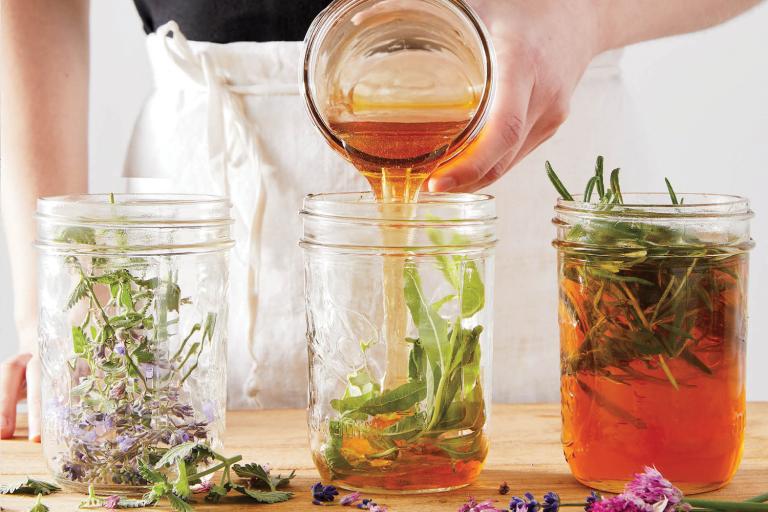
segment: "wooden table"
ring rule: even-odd
[[[471,495],[481,499],[499,499],[499,507],[506,506],[509,497],[498,496],[497,490],[501,481],[508,481],[513,495],[529,491],[539,495],[550,490],[558,491],[564,500],[573,501],[582,500],[588,491],[571,477],[561,451],[559,435],[560,423],[559,406],[551,404],[539,405],[497,405],[493,408],[491,431],[492,446],[486,468],[477,482],[470,487],[449,493],[415,496],[374,496],[379,504],[386,504],[391,512],[407,511],[422,512],[442,511],[453,512]],[[319,478],[309,455],[304,410],[231,411],[229,412],[225,454],[242,454],[245,461],[269,462],[278,470],[298,469],[292,490],[296,498],[282,504],[270,505],[247,504],[237,500],[218,505],[197,504],[194,509],[202,511],[259,509],[274,512],[291,510],[319,512],[324,509],[311,505],[308,489]],[[741,500],[768,491],[768,403],[750,403],[748,410],[747,435],[743,462],[733,482],[725,488],[710,494],[725,499]],[[27,475],[50,480],[39,444],[32,444],[21,438],[0,442],[0,483],[10,483]],[[54,511],[75,511],[82,496],[62,492],[45,498],[45,503]],[[31,505],[33,498],[0,496],[0,504],[4,509],[26,511]],[[339,512],[358,510],[336,507]]]

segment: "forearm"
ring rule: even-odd
[[[758,4],[762,0],[594,0],[597,7],[599,40],[598,48],[602,51],[656,38],[691,32],[714,26],[738,15]]]
[[[35,234],[34,210],[37,198],[42,196],[85,192],[87,188],[88,35],[88,0],[4,0],[2,4],[0,39],[0,162],[0,203],[9,250],[13,278],[16,318],[23,349],[32,350],[36,334],[36,257],[33,245]]]

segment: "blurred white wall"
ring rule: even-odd
[[[748,399],[768,401],[768,374],[759,364],[768,360],[768,250],[768,51],[768,2],[751,12],[725,25],[700,33],[641,44],[627,49],[623,60],[626,82],[645,121],[648,147],[653,148],[649,159],[655,166],[645,172],[631,172],[631,163],[624,163],[626,190],[646,188],[660,176],[669,175],[679,191],[713,191],[748,195],[758,216],[754,220],[754,237],[758,243],[752,258],[748,382]],[[144,98],[151,89],[151,80],[140,22],[130,2],[92,2],[91,27],[92,60],[91,103],[90,186],[93,191],[122,191],[123,185],[119,176],[132,125]],[[10,277],[4,243],[0,242],[0,359],[9,355],[15,346],[10,290]]]

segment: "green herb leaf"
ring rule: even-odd
[[[548,177],[558,192],[564,200],[569,201],[574,201],[573,197],[568,191],[563,184],[555,172],[548,160],[545,164],[546,173]]]
[[[219,503],[222,497],[226,497],[232,485],[233,484],[229,483],[224,485],[220,485],[216,484],[211,488],[205,498],[206,501],[213,503]]]
[[[66,304],[65,309],[68,310],[72,308],[79,302],[88,295],[89,291],[89,284],[86,278],[82,278],[78,283],[75,288],[70,295]]]
[[[369,400],[359,408],[359,411],[371,415],[383,414],[401,411],[405,411],[409,409],[419,402],[425,399],[426,395],[426,384],[422,382],[408,382]]]
[[[251,487],[264,488],[275,491],[281,487],[288,485],[295,476],[295,471],[292,471],[287,477],[280,474],[274,476],[269,472],[264,469],[261,465],[253,463],[242,465],[235,464],[232,468],[239,477],[251,479]]]
[[[181,498],[169,492],[165,497],[167,498],[171,506],[175,511],[180,512],[194,512],[193,508],[188,502]]]
[[[61,490],[61,488],[56,485],[40,480],[32,479],[28,477],[25,480],[11,486],[0,485],[0,494],[17,495],[47,495]]]
[[[289,492],[279,491],[274,491],[252,490],[240,485],[233,485],[234,490],[248,497],[258,503],[267,504],[272,504],[287,501],[293,497],[293,494]]]
[[[618,167],[612,171],[610,176],[611,188],[616,202],[620,204],[624,204],[623,198],[620,187],[619,176],[620,169]]]
[[[605,194],[604,179],[604,160],[603,156],[598,156],[596,161],[595,170],[595,181],[598,193],[599,199],[602,200]],[[589,199],[584,199],[587,201]]]
[[[175,446],[169,449],[163,455],[154,465],[154,469],[160,469],[166,466],[174,465],[178,460],[187,458],[193,455],[197,458],[201,453],[210,456],[212,453],[209,447],[201,443],[195,442],[187,442]]]
[[[665,177],[665,182],[673,205],[677,205],[679,204],[678,199],[674,190],[668,178]]]
[[[80,356],[85,354],[87,347],[87,340],[84,333],[83,329],[79,326],[72,326],[71,330],[72,334],[73,344],[73,350],[76,355]]]

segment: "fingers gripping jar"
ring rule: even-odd
[[[493,248],[496,242],[494,199],[486,195],[424,193],[418,203],[394,205],[378,203],[370,192],[308,195],[301,213],[305,229],[300,243],[304,250],[310,385],[309,423],[312,454],[321,477],[345,488],[384,492],[425,492],[447,490],[468,485],[480,472],[488,450],[486,430],[490,399],[493,305]],[[405,332],[401,340],[386,337],[387,310],[384,295],[393,291],[382,284],[386,263],[393,258],[403,262],[400,293],[407,307]],[[407,345],[402,354],[406,377],[394,381],[386,374],[399,365],[390,360],[390,343]],[[404,245],[390,245],[390,231],[399,231]],[[400,214],[403,207],[409,208],[405,220]]]
[[[232,246],[228,200],[210,196],[86,195],[46,198],[38,201],[39,293],[39,346],[42,365],[43,417],[42,445],[51,471],[62,485],[85,493],[90,483],[101,494],[133,494],[143,492],[149,483],[140,472],[139,463],[155,464],[169,448],[188,442],[202,442],[215,449],[220,446],[225,422],[228,249]]]

